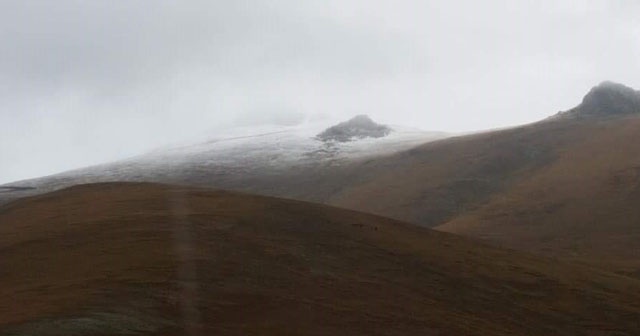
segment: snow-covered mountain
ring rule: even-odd
[[[0,202],[25,196],[47,192],[78,184],[117,181],[140,181],[187,184],[264,193],[282,196],[290,196],[284,185],[295,179],[306,180],[305,175],[316,177],[331,171],[374,156],[386,155],[411,148],[420,144],[446,137],[445,133],[424,131],[402,127],[376,124],[365,116],[359,116],[325,130],[318,125],[280,126],[265,126],[233,129],[216,135],[204,141],[161,148],[145,154],[116,162],[78,169],[50,176],[7,184],[0,187]],[[337,132],[338,137],[325,136]]]

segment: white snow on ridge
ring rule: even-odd
[[[423,131],[395,126],[390,134],[381,138],[373,138],[355,139],[349,142],[324,142],[314,137],[322,128],[305,125],[304,127],[268,127],[235,129],[203,142],[195,144],[160,149],[133,159],[151,162],[156,161],[176,160],[186,163],[190,161],[208,161],[212,164],[221,165],[231,165],[251,162],[256,163],[261,162],[268,165],[288,165],[313,161],[351,159],[375,155],[388,154],[434,140],[446,137],[445,133]]]
[[[0,195],[0,203],[12,199],[55,190],[79,184],[103,182],[139,181],[173,183],[189,176],[207,181],[240,181],[276,175],[287,176],[291,169],[304,170],[310,167],[330,167],[349,163],[357,159],[388,154],[409,149],[428,142],[447,137],[444,133],[423,131],[395,126],[391,127],[392,131],[384,137],[356,139],[348,142],[322,141],[314,136],[323,130],[321,125],[303,125],[291,127],[281,126],[266,126],[228,130],[202,142],[162,148],[142,155],[110,163],[73,170],[50,176],[6,184]],[[6,187],[19,187],[31,189],[12,191]]]

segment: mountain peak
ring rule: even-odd
[[[386,136],[391,132],[391,128],[385,125],[379,124],[375,122],[367,115],[357,115],[351,119],[328,128],[316,136],[318,139],[325,142],[333,141],[340,142],[347,142],[356,139],[369,138],[367,137],[378,138]]]
[[[580,105],[567,112],[568,116],[585,117],[605,117],[625,115],[640,113],[640,92],[621,84],[609,81],[605,81],[591,89],[583,99]]]

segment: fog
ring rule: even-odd
[[[495,128],[531,122],[576,105],[591,86],[608,79],[640,89],[640,4],[636,1],[424,1],[337,0],[315,1],[130,1],[10,0],[0,2],[0,183],[37,176],[134,155],[162,145],[235,127],[274,123],[291,125],[310,119],[328,123],[366,113],[379,122],[411,126],[429,130],[456,132]]]

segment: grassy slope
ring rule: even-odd
[[[478,244],[449,234],[423,229],[384,218],[307,203],[239,194],[145,184],[101,184],[78,187],[15,202],[0,209],[0,334],[73,335],[143,334],[312,335],[340,334],[385,335],[612,335],[637,335],[640,331],[640,281],[596,270]]]
[[[504,192],[494,196],[480,208],[453,219],[438,229],[484,238],[513,247],[592,262],[640,275],[640,183],[640,129],[640,118],[604,121],[576,127],[582,137],[558,148],[553,163],[525,175]]]
[[[329,198],[329,203],[345,207],[383,215],[430,227],[438,225],[462,213],[472,210],[487,201],[492,194],[499,193],[508,188],[511,183],[526,172],[545,165],[554,159],[554,149],[571,140],[570,125],[553,123],[540,126],[530,125],[502,131],[466,136],[438,141],[392,156],[371,160],[351,169],[358,172],[360,177]]]
[[[395,156],[370,161],[355,169],[364,172],[365,177],[350,184],[329,199],[331,204],[387,216],[442,230],[484,239],[510,247],[537,253],[583,260],[624,272],[640,275],[640,207],[640,161],[640,117],[603,120],[561,120],[542,122],[512,129],[438,141]]]

